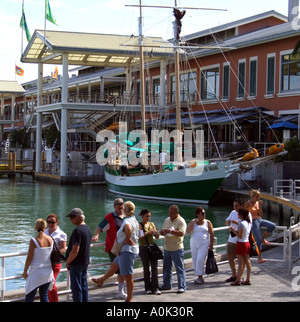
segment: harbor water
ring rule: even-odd
[[[34,228],[35,222],[38,218],[45,218],[51,213],[57,214],[59,218],[59,226],[69,237],[74,228],[70,221],[66,216],[71,209],[77,207],[83,209],[86,216],[86,222],[93,233],[101,220],[105,215],[113,210],[113,201],[118,196],[108,192],[105,185],[94,185],[64,186],[48,184],[33,181],[30,177],[25,177],[14,180],[3,178],[0,179],[0,201],[1,205],[0,214],[0,254],[27,251],[30,239],[37,235]],[[137,219],[140,220],[138,215],[141,209],[146,208],[150,209],[152,214],[151,221],[155,222],[157,229],[161,228],[165,219],[168,215],[168,210],[170,203],[129,198],[135,203]],[[216,207],[210,208],[206,206],[207,218],[212,221],[214,227],[224,226],[225,220],[231,210],[231,207]],[[22,274],[26,257],[20,256],[6,259],[5,272],[6,276],[13,276]],[[99,264],[109,262],[108,257],[104,250],[104,246],[91,249],[91,260],[93,264]],[[185,219],[187,223],[194,218],[194,210],[197,205],[179,205],[180,209],[180,213]],[[10,290],[23,288],[25,284],[25,279],[6,281],[6,290]],[[102,267],[100,268],[93,268],[90,272],[91,275],[98,275],[103,273],[108,267]],[[225,242],[228,233],[220,233],[216,236],[220,242]],[[99,242],[105,242],[106,233],[100,234]],[[61,273],[57,281],[65,279],[64,273]],[[189,238],[185,238],[186,248],[189,249]],[[158,244],[163,245],[161,240]],[[130,199],[124,198],[125,201]]]

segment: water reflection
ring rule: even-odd
[[[98,224],[105,215],[113,210],[113,201],[117,196],[108,192],[105,186],[62,186],[33,182],[28,176],[15,181],[6,179],[0,179],[0,200],[1,204],[0,217],[0,254],[23,251],[28,249],[29,240],[36,235],[34,228],[35,221],[39,218],[45,218],[51,213],[57,214],[59,218],[59,226],[69,237],[74,228],[69,219],[65,217],[71,209],[77,207],[83,209],[86,216],[86,222],[93,233]],[[151,220],[155,222],[156,226],[160,229],[165,219],[168,215],[168,210],[170,203],[129,198],[135,203],[137,219],[140,220],[138,215],[141,209],[146,208],[150,208],[152,215]],[[224,226],[225,220],[232,208],[224,207],[216,207],[210,208],[206,207],[207,218],[212,221],[214,227]],[[21,275],[24,267],[25,257],[16,257],[11,259],[6,259],[6,276]],[[108,262],[108,257],[103,248],[96,248],[91,250],[92,264]],[[190,220],[194,218],[195,205],[180,205],[180,213],[185,219],[188,225]],[[18,281],[10,281],[6,283],[6,290],[24,287],[25,283],[23,279]],[[217,237],[220,242],[225,242],[227,238],[227,233],[218,233]],[[104,269],[94,269],[91,274],[102,274]],[[105,242],[106,233],[100,234],[99,242]],[[185,238],[185,242],[186,248],[189,248],[189,238]],[[58,279],[62,280],[63,276]]]

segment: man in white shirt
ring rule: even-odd
[[[235,249],[237,240],[237,236],[236,235],[232,235],[230,234],[228,239],[227,248],[226,246],[227,255],[230,267],[233,275],[224,282],[235,282],[237,278],[236,266],[235,259]],[[241,220],[238,217],[238,213],[239,209],[243,208],[243,202],[240,200],[236,199],[233,204],[233,206],[234,210],[230,213],[229,217],[226,219],[225,224],[232,227],[236,230],[238,229],[239,224]]]

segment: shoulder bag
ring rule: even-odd
[[[66,259],[64,255],[60,252],[60,250],[57,246],[53,238],[51,237],[53,241],[53,246],[51,254],[51,260],[52,266],[58,264],[59,264],[65,261]]]
[[[149,245],[148,238],[148,236],[145,236],[146,242],[147,243],[148,255],[151,261],[152,260],[156,260],[163,259],[163,253],[159,246],[158,245],[154,243],[154,244]],[[141,223],[143,230],[145,234],[145,231],[143,223]]]
[[[250,257],[257,256],[258,256],[259,252],[255,239],[253,235],[252,230],[249,235],[250,251]]]
[[[111,254],[112,253],[117,256],[118,256],[120,252],[122,247],[125,243],[125,238],[121,243],[117,242],[117,238],[116,238],[112,248],[111,250]]]

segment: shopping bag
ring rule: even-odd
[[[218,268],[213,251],[209,249],[206,264],[206,270],[205,272],[207,275],[216,273],[218,272]]]

